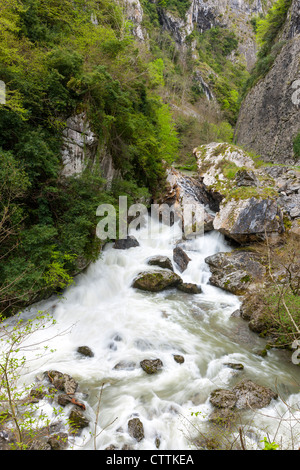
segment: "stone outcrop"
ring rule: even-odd
[[[249,92],[242,104],[236,128],[236,140],[238,144],[260,155],[265,161],[286,164],[296,164],[293,146],[293,141],[300,131],[300,29],[299,22],[300,0],[293,0],[284,29],[277,41],[279,48],[281,44],[281,49],[277,56],[273,65],[265,77],[259,80]]]
[[[170,211],[174,211],[171,214],[171,223],[178,222],[180,223],[184,232],[185,236],[201,233],[213,230],[213,216],[209,207],[214,207],[215,201],[206,190],[205,186],[198,179],[183,174],[173,168],[167,169],[167,190],[156,202],[164,217],[168,217]],[[197,224],[195,229],[186,216],[185,207],[189,207],[189,214],[193,212],[196,214]]]
[[[253,66],[256,58],[256,46],[255,37],[250,20],[252,16],[266,13],[268,7],[271,5],[272,1],[262,2],[259,0],[237,0],[192,0],[191,5],[184,18],[180,18],[175,14],[163,8],[159,9],[160,20],[163,28],[168,30],[173,36],[179,46],[184,46],[186,38],[195,30],[203,32],[216,26],[234,28],[239,39],[238,51],[243,57],[249,69]]]
[[[261,287],[264,281],[264,277],[266,273],[265,267],[261,264],[259,256],[248,251],[236,251],[222,253],[218,253],[206,258],[205,261],[208,265],[212,274],[209,283],[223,289],[236,295],[242,295],[248,292],[255,292],[258,286]]]
[[[200,177],[205,186],[213,193],[218,194],[221,202],[213,223],[214,228],[229,238],[242,245],[264,240],[266,235],[273,239],[279,239],[285,230],[283,219],[283,211],[278,204],[279,190],[276,186],[274,178],[262,168],[257,169],[251,157],[239,147],[223,143],[213,143],[196,148],[194,152],[197,159],[198,169]]]
[[[103,178],[107,180],[108,188],[113,179],[120,174],[115,168],[111,157],[106,151],[102,149],[103,143],[99,142],[96,135],[92,131],[89,123],[84,113],[69,117],[71,118],[67,119],[65,128],[63,132],[63,146],[61,151],[62,159],[62,165],[61,176],[68,177],[81,174],[87,167],[94,168],[97,162],[97,170]]]

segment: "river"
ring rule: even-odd
[[[28,363],[22,382],[31,383],[46,370],[53,369],[69,374],[79,383],[80,398],[86,405],[86,413],[91,423],[72,444],[73,449],[104,449],[111,445],[121,449],[125,444],[134,449],[155,450],[159,442],[159,450],[193,449],[200,436],[214,434],[208,417],[213,408],[209,402],[209,394],[217,388],[230,388],[243,379],[248,378],[279,392],[282,399],[275,400],[266,408],[254,412],[244,412],[241,418],[247,448],[254,449],[262,447],[261,441],[265,436],[286,448],[298,445],[300,413],[292,411],[290,407],[299,403],[299,369],[285,358],[279,351],[271,350],[265,358],[256,353],[265,347],[266,341],[250,331],[246,322],[232,314],[240,307],[240,298],[208,284],[210,273],[204,258],[218,252],[231,250],[223,236],[216,232],[210,232],[201,237],[185,242],[183,247],[191,259],[186,271],[181,275],[184,281],[201,285],[203,293],[195,295],[187,294],[172,289],[159,293],[147,293],[131,288],[132,281],[139,272],[151,269],[146,260],[153,255],[164,255],[172,258],[173,247],[181,234],[174,229],[157,223],[152,238],[145,236],[146,227],[133,233],[140,242],[140,246],[124,250],[116,250],[109,243],[100,258],[75,280],[75,284],[68,289],[61,298],[53,297],[25,311],[23,317],[35,317],[37,310],[51,312],[57,323],[49,330],[39,332],[39,338],[55,350],[52,354]],[[139,443],[129,436],[127,424],[131,417],[137,417],[143,422],[145,437]],[[158,358],[163,362],[163,369],[156,374],[147,375],[140,366],[140,360]],[[90,347],[95,356],[87,357],[78,354],[77,348],[84,345]],[[40,403],[53,421],[57,420],[50,403]],[[245,367],[240,372],[228,367],[225,363],[242,363]],[[183,355],[184,363],[177,363],[174,359],[174,354]],[[96,418],[98,438],[94,438]],[[96,412],[102,390],[99,414]],[[123,368],[115,368],[122,360]],[[64,411],[67,416],[69,404]]]

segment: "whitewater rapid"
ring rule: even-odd
[[[57,323],[48,330],[39,332],[39,339],[46,342],[54,351],[51,355],[36,359],[33,366],[30,360],[22,380],[30,384],[46,370],[54,369],[72,376],[79,383],[80,399],[85,403],[90,425],[73,441],[72,449],[104,449],[113,445],[120,450],[124,445],[134,449],[156,450],[171,450],[196,448],[194,442],[203,434],[211,432],[208,418],[213,408],[209,401],[209,394],[217,388],[232,388],[240,379],[248,378],[282,392],[286,401],[297,405],[299,401],[299,372],[295,366],[284,361],[278,351],[270,351],[267,357],[261,357],[256,352],[265,347],[265,341],[250,331],[246,323],[240,318],[232,315],[240,306],[240,298],[208,284],[211,273],[204,259],[213,254],[230,250],[223,236],[215,231],[185,242],[182,246],[191,259],[186,272],[180,273],[174,264],[174,269],[185,281],[201,285],[202,293],[196,295],[186,294],[173,289],[158,293],[146,293],[132,288],[132,282],[139,272],[153,269],[146,262],[153,255],[164,255],[172,259],[173,248],[181,237],[180,231],[157,223],[151,238],[145,236],[145,228],[131,233],[138,239],[140,246],[118,251],[109,243],[98,260],[89,267],[61,297],[53,297],[25,311],[23,317],[34,317],[38,311],[50,312]],[[287,425],[287,404],[277,400],[251,418],[251,429],[246,436],[247,446],[254,449],[262,446],[259,442],[264,436],[290,440],[291,420]],[[136,416],[143,422],[145,437],[139,443],[128,434],[128,420]],[[140,366],[140,360],[160,358],[164,368],[156,374],[147,375]],[[77,351],[78,346],[88,346],[94,353],[93,357],[82,356]],[[225,366],[230,362],[242,363],[245,369],[239,372]],[[50,403],[41,404],[52,420],[56,419]],[[180,364],[173,359],[175,354],[183,355],[185,361]],[[114,367],[122,361],[128,366],[120,370]],[[101,389],[102,393],[99,414],[97,409]],[[244,424],[250,427],[247,412]],[[66,416],[72,404],[63,409]],[[292,419],[299,419],[296,412]],[[298,432],[296,425],[293,432]]]

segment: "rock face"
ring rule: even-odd
[[[212,196],[206,190],[205,186],[196,178],[184,175],[173,168],[167,169],[167,192],[161,195],[160,199],[156,202],[160,210],[164,211],[168,216],[168,208],[174,212],[171,214],[172,222],[177,222],[181,223],[184,234],[186,236],[213,230],[213,216],[208,208],[215,208],[215,202]],[[193,226],[193,219],[190,223],[185,208],[189,207],[189,213],[194,213],[197,227]]]
[[[86,167],[94,167],[96,156],[101,152],[100,165],[101,174],[107,181],[108,187],[111,183],[112,179],[118,175],[118,172],[115,168],[111,156],[104,151],[99,152],[101,143],[100,143],[95,135],[92,131],[84,113],[70,117],[66,122],[66,126],[63,132],[63,145],[61,153],[62,155],[62,169],[61,173],[63,177],[68,177],[82,173]]]
[[[203,32],[216,26],[230,27],[234,27],[240,40],[238,49],[244,58],[249,69],[253,66],[256,56],[256,45],[253,30],[249,20],[254,15],[265,13],[272,2],[271,1],[263,2],[259,0],[221,0],[192,0],[191,5],[184,18],[180,18],[166,9],[160,8],[160,20],[164,28],[171,32],[176,41],[180,45],[184,45],[186,37],[196,30]]]
[[[230,201],[222,206],[214,221],[214,228],[235,241],[242,245],[248,244],[252,242],[261,241],[265,239],[267,233],[268,237],[274,240],[279,238],[284,231],[284,227],[282,213],[277,204],[276,200],[256,198],[252,197],[243,201]]]
[[[218,253],[205,259],[212,273],[210,280],[210,284],[218,287],[237,295],[242,295],[247,292],[254,291],[257,287],[262,285],[265,273],[265,268],[260,262],[258,256],[253,253],[246,251],[234,251],[227,253]]]
[[[265,161],[287,164],[295,164],[295,159],[293,147],[293,141],[298,134],[300,129],[300,72],[299,68],[300,54],[300,29],[299,22],[300,0],[293,1],[284,30],[278,40],[278,44],[283,44],[281,50],[269,72],[251,89],[244,101],[241,108],[236,128],[236,138],[238,144],[244,146],[247,150],[251,150],[262,156]]]

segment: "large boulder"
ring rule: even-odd
[[[233,391],[236,396],[236,402],[235,406],[239,409],[257,409],[265,407],[269,405],[272,400],[278,399],[278,394],[271,389],[267,387],[257,384],[250,380],[244,380],[234,387]]]
[[[160,196],[159,200],[155,201],[157,205],[157,211],[162,214],[162,219],[170,217],[171,223],[178,222],[181,224],[185,237],[193,236],[213,230],[213,216],[209,208],[214,206],[215,202],[212,196],[207,192],[204,184],[197,178],[186,175],[170,167],[167,171],[167,190]],[[189,221],[189,216],[185,208],[189,207],[189,214],[194,213],[194,219]],[[169,213],[171,209],[171,214]]]
[[[279,240],[281,236],[285,231],[282,212],[277,203],[276,199],[253,197],[243,200],[236,199],[228,201],[221,205],[220,211],[216,216],[214,222],[214,228],[224,235],[242,245],[265,240],[266,236],[270,239],[275,241]]]
[[[213,222],[213,228],[241,245],[264,240],[266,236],[273,239],[279,239],[285,230],[283,220],[283,213],[277,202],[279,195],[279,189],[276,185],[273,176],[261,168],[257,169],[253,160],[248,154],[238,147],[224,143],[213,143],[208,145],[204,145],[194,150],[198,165],[199,173],[209,191],[219,194],[221,202]]]
[[[132,285],[133,287],[144,291],[155,292],[159,292],[169,288],[175,287],[182,283],[181,277],[175,273],[169,270],[154,270],[156,271],[143,272],[138,275],[134,281]]]
[[[210,284],[223,289],[237,295],[242,295],[248,292],[255,291],[258,285],[260,288],[263,284],[266,271],[265,267],[261,263],[258,255],[249,251],[242,251],[236,250],[231,252],[221,252],[206,258],[205,261],[208,265],[212,274],[210,280]]]
[[[210,398],[210,403],[217,408],[236,410],[239,409],[259,409],[268,406],[272,400],[278,398],[278,394],[268,387],[263,386],[254,382],[251,380],[243,380],[231,390],[223,389],[218,389],[212,392]]]
[[[113,246],[114,249],[118,249],[125,250],[129,249],[133,247],[138,247],[139,245],[139,243],[137,239],[133,236],[129,236],[125,239],[120,239],[116,240]]]

